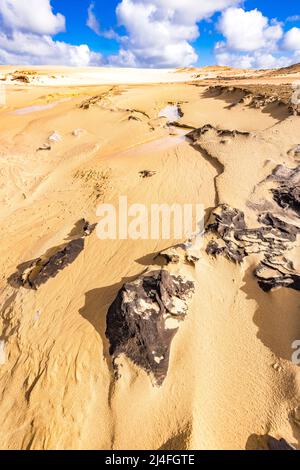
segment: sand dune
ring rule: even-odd
[[[223,69],[166,71],[71,69],[1,67],[0,73],[6,86],[6,104],[0,110],[1,291],[0,338],[0,449],[253,449],[277,446],[277,438],[299,449],[300,367],[292,361],[294,341],[300,340],[299,303],[299,141],[300,123],[297,109],[291,109],[292,79],[272,74],[269,89],[265,73]],[[128,196],[128,204],[204,204],[206,233],[199,244],[199,235],[184,245],[185,240],[100,240],[97,236],[97,206],[102,203],[118,205],[120,196]]]

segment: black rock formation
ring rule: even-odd
[[[146,170],[142,170],[144,171],[139,172],[140,177],[144,179],[149,178],[155,175],[156,173],[156,171]]]
[[[122,354],[126,356],[137,365],[153,376],[157,385],[161,385],[166,377],[168,371],[171,342],[177,332],[181,320],[185,318],[188,308],[188,302],[194,291],[194,283],[179,276],[175,276],[164,270],[158,270],[145,275],[130,283],[124,285],[108,311],[106,335],[110,343],[110,353],[113,357],[115,366],[115,359]]]
[[[282,438],[278,440],[272,437],[273,436],[268,436],[267,441],[267,445],[269,450],[274,451],[281,450],[279,451],[296,450],[293,446],[289,444],[286,440]]]
[[[207,253],[214,256],[223,255],[234,262],[241,263],[245,257],[255,253],[263,255],[263,260],[259,264],[254,272],[260,287],[267,292],[276,287],[288,287],[296,290],[300,290],[300,276],[294,268],[293,263],[284,256],[294,245],[300,231],[299,227],[283,220],[269,212],[258,215],[258,222],[263,225],[256,228],[247,228],[244,213],[236,209],[223,204],[216,209],[212,214],[212,219],[208,225],[206,230],[206,234],[213,237],[209,241],[206,248]]]
[[[186,137],[190,139],[193,142],[197,142],[201,136],[205,134],[210,131],[215,131],[219,137],[233,137],[240,136],[249,137],[251,134],[248,132],[241,131],[235,130],[229,130],[219,129],[215,127],[210,124],[208,124],[198,129],[193,130],[192,132],[188,133]]]
[[[64,244],[50,250],[39,258],[29,261],[18,266],[18,271],[11,276],[8,281],[13,287],[22,287],[36,290],[50,279],[55,277],[69,265],[75,261],[84,248],[84,239],[94,231],[96,225],[91,225],[83,219],[77,223],[76,226],[80,226],[80,235]]]
[[[276,202],[279,206],[285,210],[290,210],[294,212],[300,217],[300,165],[293,169],[288,168],[280,164],[274,171],[269,179],[274,181],[278,187],[272,189],[273,197]]]

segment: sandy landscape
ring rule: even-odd
[[[265,449],[283,445],[300,448],[300,365],[292,360],[295,342],[300,340],[299,302],[300,278],[300,165],[300,107],[295,100],[294,82],[300,79],[300,66],[274,71],[251,71],[219,67],[171,70],[85,69],[0,66],[0,85],[6,100],[0,111],[0,231],[1,295],[0,332],[0,449],[73,449],[130,450]],[[204,204],[206,231],[190,240],[100,240],[97,234],[97,207],[102,203],[118,206],[119,196],[127,196],[129,204]]]

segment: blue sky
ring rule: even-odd
[[[73,0],[0,0],[0,63],[38,64],[93,65],[107,65],[145,67],[169,67],[218,64],[245,67],[267,68],[285,66],[300,61],[300,0],[271,1],[267,0]]]

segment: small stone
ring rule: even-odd
[[[78,129],[74,129],[72,133],[73,136],[76,137],[80,137],[84,132],[84,130],[79,128]]]
[[[155,175],[157,173],[154,171],[146,170],[142,170],[144,171],[139,172],[140,177],[146,179],[144,178],[149,178]]]
[[[44,144],[37,149],[37,151],[50,151],[51,149],[51,145],[46,143]]]
[[[50,135],[48,139],[51,142],[56,142],[56,143],[61,141],[62,139],[62,138],[59,133],[55,131],[55,132]]]

